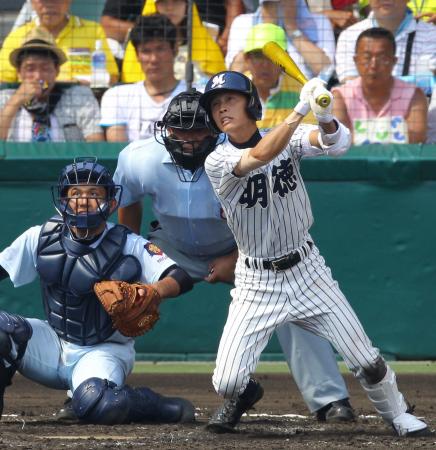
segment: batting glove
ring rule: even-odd
[[[294,111],[305,116],[307,115],[311,108],[310,103],[310,96],[317,87],[324,87],[325,83],[324,81],[318,78],[313,78],[307,82],[303,87],[300,93],[300,100],[298,104],[294,107]]]
[[[309,100],[310,106],[318,122],[323,123],[330,123],[333,119],[332,108],[333,110],[333,95],[323,86],[317,86],[309,96]],[[324,107],[317,104],[316,99],[321,95],[327,96],[330,98],[330,102],[328,106]]]
[[[320,87],[325,87],[326,83],[322,80],[319,78],[313,78],[307,82],[303,87],[301,90],[300,95],[300,100],[309,103],[310,96],[314,91],[316,89]]]

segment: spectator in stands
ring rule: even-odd
[[[335,41],[332,27],[328,19],[323,15],[310,13],[304,0],[261,0],[260,5],[255,13],[245,14],[236,17],[232,24],[228,44],[228,51],[226,57],[226,66],[233,70],[242,71],[246,70],[243,52],[247,35],[252,26],[263,22],[277,24],[286,30],[288,44],[286,49],[307,77],[320,76],[330,77],[329,70],[332,66],[335,49]]]
[[[402,81],[392,76],[392,70],[397,61],[395,54],[395,38],[391,32],[382,28],[374,27],[363,31],[357,39],[354,59],[358,71],[359,77],[350,81],[338,88],[332,88],[335,99],[333,113],[338,119],[352,130],[354,144],[381,143],[424,143],[426,139],[427,127],[427,100],[423,92],[414,85]]]
[[[177,51],[177,29],[166,16],[159,14],[140,16],[131,32],[131,38],[143,75],[142,80],[136,83],[117,86],[111,88],[104,93],[101,103],[102,116],[101,125],[106,128],[106,137],[108,141],[132,141],[153,136],[154,123],[161,118],[172,98],[179,93],[186,90],[186,82],[175,79],[174,70],[174,64]]]
[[[276,42],[282,49],[286,50],[287,44],[285,31],[280,27],[271,23],[260,23],[251,28],[247,36],[244,51],[246,65],[252,80],[256,87],[261,100],[263,113],[262,120],[258,121],[257,125],[260,129],[271,128],[283,122],[285,118],[289,115],[289,111],[298,103],[301,89],[301,85],[293,79],[288,76],[283,74],[280,68],[263,55],[262,50],[263,45],[270,41]],[[304,122],[315,123],[314,115],[311,113],[305,117]]]
[[[336,70],[338,78],[341,83],[358,75],[356,67],[351,58],[354,52],[356,40],[362,31],[374,27],[386,28],[395,36],[397,61],[393,69],[393,76],[424,75],[430,75],[429,60],[436,52],[436,26],[425,22],[415,20],[412,13],[407,7],[407,0],[392,0],[388,2],[381,0],[369,0],[372,11],[367,18],[349,27],[340,34],[337,45],[336,58]]]
[[[124,45],[128,36],[128,32],[134,25],[135,20],[142,12],[146,0],[107,0],[102,14],[101,23],[109,40],[116,43],[117,47],[113,47],[109,41],[111,48],[116,48],[116,57],[122,57],[124,53]],[[227,40],[231,22],[236,16],[243,12],[243,7],[242,0],[227,0],[223,1],[211,0],[195,0],[201,19],[211,26],[219,36],[217,41],[224,53],[227,44]]]
[[[436,23],[436,0],[408,0],[407,6],[412,12],[416,19],[422,19],[430,23]],[[369,0],[359,0],[361,11],[364,10],[369,12],[365,16],[369,15],[370,9],[369,4]]]
[[[224,58],[219,46],[210,35],[205,26],[201,22],[197,7],[194,2],[193,9],[192,58],[194,65],[194,80],[199,86],[203,80],[205,83],[209,77],[219,71],[225,70]],[[177,32],[177,46],[178,50],[174,70],[177,79],[185,78],[185,70],[187,58],[187,19],[186,15],[187,9],[187,0],[146,0],[142,14],[145,16],[152,14],[159,13],[167,16],[176,28]],[[135,51],[131,42],[129,42],[125,54],[122,69],[122,81],[127,82],[136,82],[144,79],[144,74],[137,59]]]
[[[358,3],[358,0],[307,0],[308,5],[311,12],[324,14],[330,21],[334,29],[335,37],[339,35],[342,30],[354,24],[359,20],[355,13],[355,9]]]
[[[60,68],[67,60],[65,53],[57,47],[51,34],[42,28],[34,28],[21,46],[10,53],[9,57],[11,66],[17,70],[21,83],[17,89],[8,89],[0,90],[0,139],[9,141],[36,142],[52,141],[56,142],[69,141],[104,141],[104,134],[99,125],[100,113],[98,104],[89,87],[77,85],[68,85],[56,83],[56,79],[60,72]]]
[[[433,88],[433,90],[429,107],[428,114],[428,124],[427,143],[436,144],[436,84]]]
[[[107,69],[111,76],[111,82],[117,81],[119,73],[113,56],[108,47],[103,29],[97,22],[82,19],[79,17],[68,14],[72,0],[32,0],[32,6],[37,15],[35,19],[12,31],[6,38],[0,53],[0,82],[17,82],[17,69],[10,64],[9,55],[22,44],[25,38],[30,31],[39,26],[51,33],[56,42],[57,46],[63,50],[67,57],[66,63],[62,65],[58,81],[71,82],[76,81],[89,82],[91,73],[91,53],[96,49],[97,41],[101,41],[102,48],[106,55],[107,61]]]
[[[432,93],[429,105],[428,118],[428,138],[426,142],[436,144],[436,81],[432,88]],[[430,64],[430,69],[432,70],[434,77],[435,82],[436,80],[436,53],[432,58]]]

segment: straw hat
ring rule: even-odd
[[[21,46],[10,53],[9,60],[12,65],[16,68],[18,68],[18,60],[20,55],[28,50],[41,50],[49,52],[56,56],[60,66],[68,60],[65,54],[56,44],[52,35],[47,31],[41,28],[34,28],[27,34],[25,39]]]

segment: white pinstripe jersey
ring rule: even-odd
[[[300,125],[294,133],[288,145],[277,157],[268,164],[251,172],[244,177],[236,177],[232,172],[241,157],[243,150],[235,147],[227,140],[218,146],[208,157],[205,164],[206,171],[213,187],[221,202],[230,228],[234,235],[240,252],[247,256],[262,258],[277,258],[287,254],[302,246],[309,237],[308,231],[313,222],[311,206],[300,171],[300,161],[303,156],[313,156],[324,154],[321,149],[311,146],[309,142],[309,133],[318,127],[310,125]]]

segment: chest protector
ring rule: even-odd
[[[93,283],[105,280],[119,280],[130,282],[140,280],[141,266],[136,257],[129,255],[123,255],[122,251],[128,235],[130,231],[122,225],[116,225],[107,232],[96,248],[71,239],[66,231],[64,223],[59,216],[55,216],[43,225],[39,238],[37,254],[37,270],[40,276],[43,301],[46,315],[49,324],[61,338],[69,342],[80,345],[92,345],[102,342],[111,336],[114,332],[110,318],[101,305],[93,291]]]

